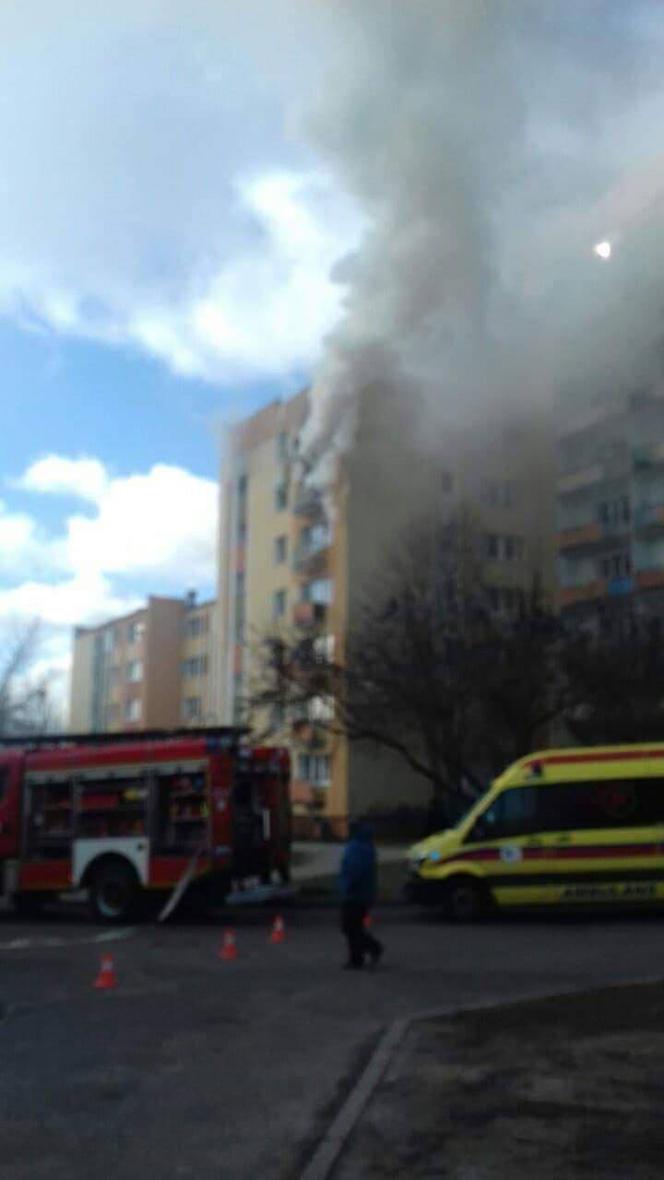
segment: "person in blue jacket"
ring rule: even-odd
[[[376,856],[371,829],[362,821],[354,821],[350,828],[350,837],[344,850],[339,877],[339,888],[341,899],[341,927],[348,943],[349,957],[345,967],[351,969],[362,969],[367,955],[374,965],[378,962],[383,953],[383,946],[366,928],[366,919],[375,900],[376,888]]]

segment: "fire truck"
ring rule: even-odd
[[[92,735],[58,735],[24,739],[0,739],[0,898],[11,899],[20,911],[35,911],[51,898],[66,891],[87,890],[94,914],[104,922],[123,922],[135,915],[148,892],[165,895],[187,884],[188,891],[214,903],[250,880],[288,880],[290,855],[289,758],[287,749],[249,746],[245,729],[225,727]]]

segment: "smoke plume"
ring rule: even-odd
[[[659,3],[596,0],[571,5],[554,0],[337,0],[327,15],[342,43],[332,75],[321,79],[322,101],[308,120],[308,132],[368,216],[369,227],[358,252],[338,266],[335,278],[345,289],[344,315],[328,344],[315,385],[308,444],[314,460],[335,440],[343,449],[352,440],[359,392],[372,382],[403,390],[411,409],[411,427],[425,449],[458,421],[499,421],[511,406],[545,406],[554,390],[571,383],[579,395],[653,377],[662,328],[664,90],[660,66],[664,21]],[[611,260],[602,260],[592,249],[601,238],[613,242]]]

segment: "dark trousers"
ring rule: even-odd
[[[349,955],[349,961],[353,966],[361,967],[367,954],[373,959],[377,958],[382,950],[382,944],[369,933],[364,924],[369,908],[361,903],[347,901],[342,904],[341,917],[341,926],[348,943]]]

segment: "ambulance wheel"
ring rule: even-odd
[[[451,921],[458,923],[470,923],[478,920],[486,913],[488,906],[488,899],[484,887],[470,877],[458,876],[449,881],[447,886],[444,906],[446,915]]]
[[[118,858],[110,858],[103,861],[94,869],[89,887],[91,906],[95,916],[98,920],[108,924],[121,923],[129,920],[135,916],[138,907],[139,883],[134,869],[129,863]]]

